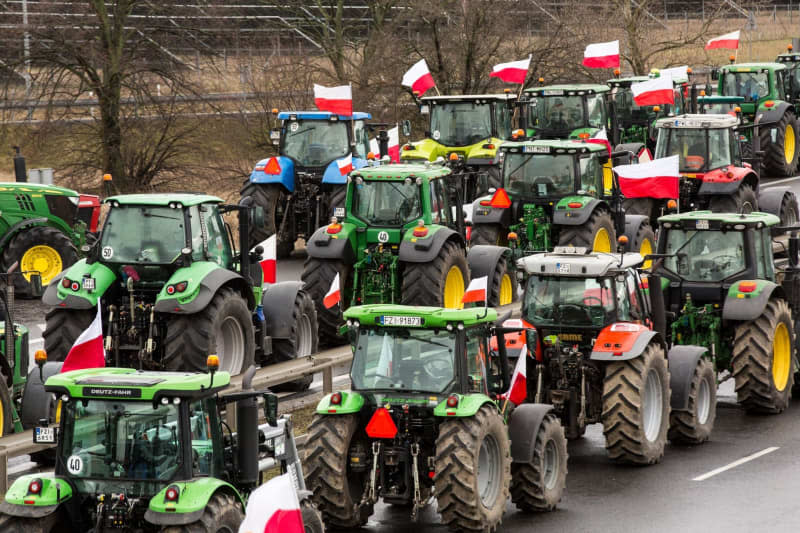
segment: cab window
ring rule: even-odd
[[[366,156],[369,150],[369,143],[368,132],[366,127],[364,121],[355,121],[355,132],[354,130],[355,137],[354,141],[356,146],[356,155],[362,159],[366,159]]]
[[[452,222],[453,218],[452,214],[448,209],[448,201],[442,180],[432,180],[430,183],[431,205],[431,211],[434,224],[442,224],[452,226]]]
[[[468,387],[471,392],[488,394],[487,375],[487,351],[486,340],[479,330],[468,333],[467,340],[467,355]]]
[[[501,139],[509,139],[511,136],[510,112],[508,107],[503,101],[499,101],[494,104],[495,111],[496,131],[497,136]]]
[[[645,311],[643,306],[644,302],[642,300],[639,288],[639,283],[635,275],[630,271],[626,273],[625,280],[626,289],[630,298],[629,314],[632,320],[639,321],[643,321],[646,317]]]
[[[618,320],[623,321],[631,321],[631,302],[630,295],[628,291],[627,285],[624,279],[617,279],[615,284],[616,286],[617,314]]]
[[[597,158],[593,156],[589,156],[580,159],[581,178],[580,189],[590,196],[598,196],[598,191],[602,190],[602,179],[601,168]]]

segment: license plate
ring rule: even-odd
[[[82,286],[83,290],[91,291],[95,289],[96,285],[96,280],[93,278],[83,278],[82,281]]]
[[[385,326],[422,326],[422,317],[408,316],[382,316],[381,319],[381,324]]]
[[[561,96],[565,93],[564,92],[563,90],[556,90],[550,89],[552,90],[544,90],[543,93],[544,96]]]
[[[334,216],[338,217],[339,218],[343,218],[345,215],[345,208],[341,207],[337,207],[335,208],[334,209]]]
[[[701,230],[708,230],[709,228],[709,221],[707,220],[697,220],[696,223],[696,229]]]
[[[559,263],[555,266],[557,267],[557,272],[560,273],[570,273],[570,264],[568,263]]]
[[[56,435],[55,428],[47,427],[37,427],[34,429],[33,442],[39,444],[56,444]]]
[[[549,153],[550,148],[546,146],[535,146],[527,145],[523,147],[523,153]]]

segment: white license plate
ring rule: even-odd
[[[34,443],[41,444],[56,444],[56,439],[55,428],[45,427],[36,427],[34,431]]]
[[[83,278],[82,281],[82,286],[83,290],[87,290],[90,291],[94,290],[96,286],[96,282],[94,278]]]
[[[696,229],[701,230],[708,230],[709,228],[709,221],[707,220],[697,220],[696,223]]]
[[[381,321],[382,325],[387,326],[422,326],[422,317],[406,316],[383,316]]]
[[[341,207],[337,207],[335,208],[334,209],[334,216],[341,218],[345,217],[345,208]]]
[[[523,153],[545,153],[545,154],[550,152],[550,148],[546,146],[535,146],[527,145],[523,147]]]
[[[570,264],[566,263],[560,263],[556,265],[557,267],[557,272],[560,273],[570,273]]]

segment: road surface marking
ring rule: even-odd
[[[774,181],[770,181],[766,183],[762,183],[761,187],[764,188],[768,188],[772,186],[787,182],[796,180],[800,179],[800,176],[795,176]]]
[[[703,481],[711,477],[726,471],[763,456],[773,452],[779,449],[779,447],[770,447],[737,460],[729,464],[694,478],[693,481]]]

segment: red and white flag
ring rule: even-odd
[[[668,76],[661,75],[660,77],[637,83],[631,84],[631,89],[635,103],[640,106],[645,106],[665,104],[674,104],[674,92],[672,78]]]
[[[396,126],[388,131],[388,154],[393,162],[399,162],[400,158],[399,128],[400,127]]]
[[[264,249],[260,263],[263,273],[263,280],[264,284],[274,284],[276,281],[277,259],[277,235],[272,235],[258,245]]]
[[[304,533],[304,527],[299,500],[290,474],[286,473],[270,480],[251,493],[247,504],[245,517],[239,528],[238,533]]]
[[[488,277],[484,275],[483,277],[472,279],[462,298],[462,303],[483,302],[487,302],[487,289]]]
[[[339,273],[337,273],[334,279],[328,292],[323,299],[323,303],[325,307],[329,309],[340,302],[341,298],[340,292],[340,288]]]
[[[352,153],[343,158],[336,161],[340,173],[343,177],[353,171]]]
[[[683,66],[661,69],[659,70],[661,78],[666,76],[670,77],[674,80],[681,80],[688,79],[688,65]]]
[[[314,83],[314,94],[315,104],[320,111],[327,111],[339,115],[352,116],[352,89],[350,85],[345,85],[334,87],[325,87]]]
[[[422,96],[426,91],[435,86],[435,83],[429,70],[425,59],[421,59],[410,68],[403,76],[401,83],[403,86],[410,87],[418,96]]]
[[[597,132],[590,138],[585,140],[586,142],[604,145],[607,149],[609,156],[612,154],[612,149],[609,141],[607,135],[606,129],[603,128]]]
[[[679,155],[656,159],[650,162],[630,165],[621,165],[613,168],[614,172],[618,175],[620,188],[623,195],[628,198],[670,198],[677,199],[679,195],[679,181],[680,177],[679,166]]]
[[[740,32],[739,30],[717,37],[710,39],[707,43],[705,47],[706,50],[715,49],[738,49],[740,37]]]
[[[61,372],[91,368],[100,368],[105,366],[105,352],[103,342],[102,321],[100,300],[98,299],[96,316],[87,328],[80,335],[76,340],[67,355],[62,366]]]
[[[526,345],[523,345],[513,372],[509,389],[505,396],[506,399],[516,405],[520,405],[526,398],[527,394],[527,383],[526,372],[528,351]]]
[[[380,146],[378,141],[377,138],[372,138],[370,141],[369,151],[373,153],[373,154],[376,158],[380,156]]]
[[[531,59],[531,54],[527,59],[495,65],[491,74],[490,77],[496,77],[508,83],[513,83],[524,84],[528,72]]]
[[[591,68],[615,68],[620,66],[619,40],[611,42],[588,44],[584,52],[583,66]]]

